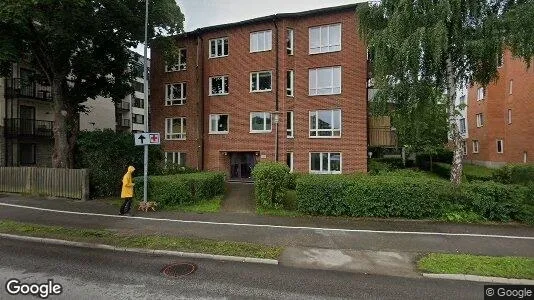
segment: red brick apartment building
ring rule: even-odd
[[[173,66],[167,66],[159,49],[153,49],[151,59],[151,130],[162,133],[162,143],[167,160],[203,170],[216,170],[226,172],[233,179],[249,179],[252,167],[259,161],[286,161],[295,173],[348,173],[367,170],[367,92],[366,88],[367,68],[366,46],[359,36],[355,11],[356,4],[297,13],[279,14],[240,22],[209,27],[176,36],[176,45],[181,51],[180,60]]]
[[[495,167],[508,163],[534,163],[534,65],[528,69],[525,63],[521,59],[513,57],[510,51],[506,51],[501,60],[498,80],[485,88],[478,86],[471,87],[469,91],[468,104],[469,137],[467,141],[467,160],[479,164]]]

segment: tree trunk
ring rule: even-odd
[[[73,104],[74,106],[66,104],[67,117],[66,118],[66,127],[68,144],[67,165],[68,168],[74,168],[76,164],[75,160],[76,142],[78,137],[79,131],[79,119],[78,104]]]
[[[459,186],[461,184],[463,167],[462,160],[463,153],[462,152],[462,138],[460,134],[457,121],[456,98],[457,82],[453,70],[452,64],[449,58],[447,62],[448,90],[448,106],[449,104],[448,114],[450,126],[450,135],[452,140],[453,146],[453,158],[450,177],[451,182],[456,186]]]
[[[64,77],[58,76],[52,80],[52,84],[54,107],[54,121],[53,128],[54,146],[52,158],[53,166],[55,168],[68,168],[68,160],[69,146],[67,138],[67,135],[65,118],[67,114],[65,110],[64,98],[62,85]]]

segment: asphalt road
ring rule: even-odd
[[[197,271],[190,275],[176,279],[171,279],[163,276],[161,271],[166,264],[184,261],[173,257],[128,254],[109,251],[76,248],[0,239],[0,299],[38,299],[21,296],[16,297],[6,294],[5,283],[11,278],[17,278],[26,283],[41,283],[51,279],[63,286],[64,292],[59,296],[52,296],[48,299],[179,299],[218,298],[241,299],[245,298],[264,299],[457,299],[483,299],[483,284],[471,282],[378,276],[330,271],[309,270],[266,265],[224,262],[207,260],[185,260],[198,266]]]

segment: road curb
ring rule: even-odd
[[[534,280],[522,279],[515,279],[496,277],[479,276],[475,275],[457,274],[441,274],[423,273],[422,276],[428,278],[442,279],[457,280],[467,281],[482,282],[490,283],[509,284],[530,285],[534,285]]]
[[[47,238],[24,236],[10,234],[0,233],[0,237],[15,240],[44,243],[48,244],[70,246],[82,248],[97,249],[108,250],[120,252],[127,252],[145,254],[150,254],[176,256],[186,258],[192,258],[209,259],[213,260],[250,263],[274,265],[278,265],[279,264],[278,260],[247,257],[232,256],[185,252],[166,250],[158,250],[138,248],[132,248],[118,247],[109,245],[81,242],[68,241],[64,240]]]

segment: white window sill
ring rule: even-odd
[[[183,71],[187,71],[187,68],[183,69],[175,70],[166,70],[165,73],[170,73]]]
[[[230,55],[224,55],[220,56],[209,56],[209,59],[214,59],[227,57]]]
[[[220,94],[209,94],[209,96],[225,96],[230,94],[228,93],[224,93]]]
[[[270,133],[273,131],[271,130],[252,130],[248,133],[255,134],[263,134]]]
[[[271,49],[262,50],[250,51],[251,55],[253,53],[259,53],[272,51],[272,47]]]
[[[309,136],[310,139],[337,139],[341,138],[341,134],[340,136]]]
[[[272,92],[272,89],[268,89],[270,90],[255,90],[257,91],[251,90],[250,93],[259,93]]]
[[[341,52],[342,50],[342,48],[338,50],[327,51],[312,53],[309,51],[309,55],[316,55],[325,54],[332,53]]]
[[[323,96],[339,95],[343,94],[340,91],[339,93],[323,94],[314,94],[316,95],[309,94],[310,97]]]
[[[310,170],[309,172],[310,174],[327,175],[342,174],[342,172],[340,171],[316,171]]]
[[[170,104],[166,103],[165,106],[182,106],[186,104],[186,99],[179,99],[175,100],[171,100],[174,101],[181,101],[185,102],[181,104]],[[169,101],[171,101],[170,99]]]
[[[229,131],[226,131],[222,132],[209,132],[210,135],[225,135],[229,133]]]
[[[294,136],[287,136],[287,139],[294,139]]]

